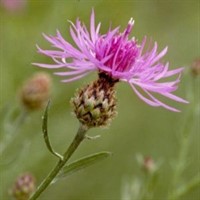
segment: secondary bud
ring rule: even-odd
[[[26,6],[27,2],[27,0],[1,0],[0,2],[0,6],[1,6],[6,10],[9,12],[15,12],[19,11],[17,12],[24,10]]]
[[[36,110],[42,108],[43,106],[49,98],[50,94],[51,84],[51,80],[49,76],[45,73],[40,73],[36,74],[31,78],[25,82],[24,86],[22,88],[20,98],[21,96],[21,101],[24,107],[29,110]]]
[[[75,96],[71,101],[74,109],[74,112],[76,116],[80,122],[88,127],[94,127],[105,126],[109,125],[111,121],[116,115],[117,114],[116,109],[116,102],[115,91],[114,86],[117,81],[112,79],[108,76],[106,74],[100,73],[99,75],[99,79],[95,81],[83,88],[77,91],[76,95]]]
[[[28,199],[30,196],[35,190],[35,179],[30,173],[26,173],[18,177],[15,183],[14,184],[12,189],[10,193],[11,193],[12,197],[13,196],[15,200],[28,200]]]
[[[137,158],[137,161],[140,166],[142,170],[148,174],[153,174],[159,169],[159,165],[161,165],[157,162],[155,162],[155,160],[150,156],[144,156],[140,154],[138,154],[136,158]]]
[[[143,169],[148,173],[154,173],[156,171],[156,167],[157,168],[155,163],[152,157],[148,156],[144,158],[143,163]]]
[[[199,76],[200,74],[200,59],[196,59],[193,63],[191,67],[192,73],[194,76]]]

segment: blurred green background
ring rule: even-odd
[[[1,29],[0,34],[1,45],[0,60],[1,67],[0,98],[0,104],[1,108],[8,104],[10,108],[19,107],[18,92],[23,82],[33,74],[44,70],[31,65],[32,62],[47,62],[46,58],[36,53],[36,44],[39,44],[43,49],[50,47],[41,34],[44,33],[54,35],[58,28],[65,38],[70,42],[68,19],[74,21],[78,17],[88,25],[91,9],[95,8],[96,22],[102,21],[101,33],[106,32],[111,22],[113,27],[120,25],[123,29],[132,16],[136,22],[132,33],[140,42],[145,35],[158,42],[160,51],[168,44],[169,50],[163,61],[170,61],[171,68],[186,66],[186,70],[183,76],[179,90],[175,93],[184,98],[191,98],[191,89],[188,82],[191,78],[189,67],[194,59],[200,56],[199,39],[199,25],[200,9],[198,0],[134,0],[130,1],[124,0],[93,0],[48,0],[27,0],[26,4],[22,10],[14,11],[7,10],[2,6],[0,10]],[[39,199],[48,200],[120,200],[123,180],[127,177],[131,178],[142,175],[134,155],[138,153],[151,156],[156,160],[162,160],[160,181],[155,194],[155,200],[165,200],[172,176],[172,162],[176,160],[179,149],[179,138],[178,131],[183,124],[182,119],[191,105],[181,105],[167,101],[183,111],[179,113],[174,113],[161,108],[154,108],[147,105],[137,97],[128,85],[122,83],[117,85],[118,109],[118,116],[108,129],[91,129],[89,134],[94,135],[100,134],[101,138],[94,141],[85,141],[74,155],[71,160],[99,151],[106,150],[113,152],[112,157],[69,177],[48,188]],[[34,174],[39,184],[54,165],[56,159],[46,150],[41,131],[41,118],[43,110],[30,114],[28,119],[20,130],[20,136],[13,143],[4,158],[17,157],[10,165],[1,168],[1,179],[0,196],[2,200],[10,199],[8,191],[16,177],[20,174],[28,171]],[[52,76],[53,82],[52,102],[49,119],[49,130],[51,140],[55,149],[60,152],[64,152],[74,136],[79,122],[72,116],[69,101],[76,89],[96,78],[95,74],[73,83],[66,84],[60,83],[59,77]],[[200,163],[198,126],[195,126],[187,161],[188,165],[183,177],[186,182],[192,178],[199,171]],[[188,200],[196,200],[200,199],[199,189],[193,191],[181,199]],[[51,74],[50,70],[46,71]]]

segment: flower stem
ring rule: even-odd
[[[12,124],[12,127],[11,125],[10,130],[4,130],[6,133],[5,138],[2,143],[1,145],[0,143],[0,155],[3,155],[5,151],[6,151],[8,147],[12,145],[12,144],[16,139],[20,133],[18,130],[19,130],[24,123],[28,115],[28,112],[27,111],[23,109],[19,115]]]
[[[178,188],[176,192],[173,194],[171,194],[173,195],[169,198],[173,200],[175,199],[179,199],[186,194],[195,189],[199,187],[200,185],[200,176],[199,174],[196,176],[190,181],[185,185]]]
[[[198,96],[198,92],[196,92],[196,84],[194,81],[194,85],[192,88],[192,82],[190,81],[188,87],[189,85],[188,91],[188,95],[191,99],[190,108],[184,118],[182,124],[179,137],[180,143],[180,148],[179,153],[175,167],[172,181],[171,185],[172,187],[168,197],[168,200],[178,200],[182,196],[189,192],[191,188],[195,188],[199,183],[200,181],[195,179],[191,182],[190,182],[183,186],[179,186],[181,185],[181,181],[185,168],[186,170],[189,150],[191,143],[191,138],[193,131],[194,133],[196,115],[196,107],[199,107],[199,104],[197,100],[196,93]]]
[[[84,140],[86,132],[88,129],[87,127],[81,124],[75,137],[71,144],[65,153],[64,152],[63,159],[59,159],[58,163],[56,165],[43,181],[39,186],[35,192],[30,198],[29,200],[36,200],[42,193],[51,183],[56,176],[64,166],[69,159],[78,147],[83,140]]]

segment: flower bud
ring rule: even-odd
[[[150,156],[144,156],[140,154],[138,154],[136,158],[137,158],[138,163],[143,171],[147,173],[148,174],[154,174],[159,168],[159,163],[155,162],[155,160]]]
[[[144,158],[143,163],[143,168],[146,172],[151,174],[155,172],[157,167],[156,166],[156,165],[152,157],[148,156]]]
[[[28,199],[30,196],[35,190],[35,179],[30,173],[26,173],[24,174],[23,174],[17,178],[16,182],[15,182],[11,191],[11,195],[13,196],[15,200],[28,200]]]
[[[49,99],[51,86],[51,80],[48,74],[44,73],[38,73],[33,76],[33,77],[26,81],[23,87],[22,88],[20,97],[21,99],[21,101],[24,107],[29,110],[36,110],[42,108],[48,99]]]
[[[0,2],[0,6],[1,6],[6,10],[9,12],[13,12],[22,11],[24,8],[25,10],[26,3],[27,5],[27,0],[1,0]]]
[[[194,76],[199,76],[200,74],[200,59],[196,59],[193,63],[191,67],[192,73]]]
[[[76,116],[81,123],[85,125],[89,128],[92,127],[96,127],[105,126],[109,125],[112,120],[116,115],[117,114],[116,107],[116,102],[115,91],[114,86],[117,81],[112,79],[108,76],[107,75],[102,73],[103,74],[99,74],[99,79],[95,81],[83,88],[77,91],[74,98],[72,98],[71,102]]]

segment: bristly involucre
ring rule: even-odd
[[[121,34],[119,31],[119,26],[113,29],[109,28],[108,32],[104,34],[100,34],[100,30],[101,22],[95,27],[95,15],[93,10],[92,12],[90,22],[90,29],[88,30],[84,24],[78,19],[74,25],[71,21],[70,33],[73,40],[76,45],[76,48],[62,37],[58,30],[56,36],[51,36],[43,35],[51,44],[56,49],[52,50],[44,50],[38,47],[38,52],[51,58],[54,62],[54,64],[48,64],[34,63],[35,65],[46,68],[55,69],[64,69],[64,71],[54,73],[57,75],[67,77],[63,82],[70,82],[81,78],[93,71],[97,71],[105,74],[114,80],[117,79],[128,83],[136,94],[141,99],[151,106],[157,107],[161,106],[172,111],[180,111],[160,101],[154,94],[158,94],[178,102],[187,103],[187,101],[173,94],[174,91],[178,88],[178,84],[180,80],[180,75],[184,68],[180,68],[169,70],[169,63],[163,64],[160,60],[167,52],[167,47],[160,52],[157,51],[158,47],[156,42],[152,45],[146,48],[146,36],[140,44],[133,38],[129,39],[129,36],[134,24],[134,22],[131,18],[126,28]],[[172,81],[163,81],[161,80],[175,75],[178,77]]]
[[[87,85],[81,89],[76,92],[74,99],[73,97],[71,101],[74,111],[74,112],[78,120],[83,124],[90,128],[93,127],[103,127],[108,126],[117,113],[116,108],[116,98],[115,94],[116,92],[114,87],[117,80],[110,79],[110,77],[102,73],[99,74],[99,79]]]

